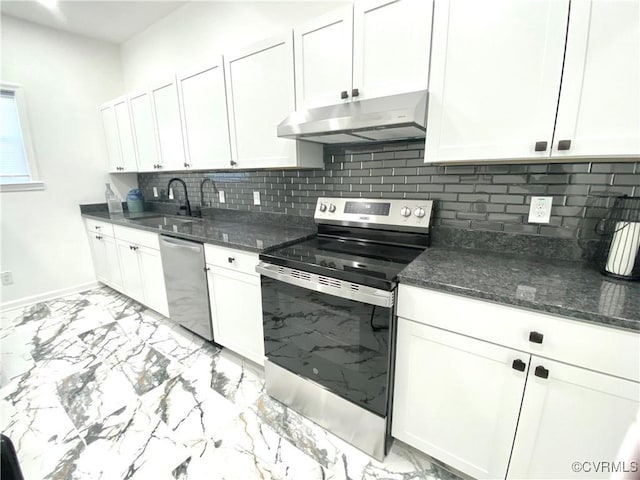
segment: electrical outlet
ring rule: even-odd
[[[253,199],[254,205],[260,205],[260,192],[258,191],[253,191]]]
[[[169,189],[168,198],[171,200],[175,199],[174,198],[173,189],[171,188]]]
[[[221,203],[225,203],[225,195],[224,191],[220,191],[218,192],[219,198],[219,202]]]
[[[531,197],[531,201],[528,220],[529,223],[549,223],[550,219],[553,197]]]
[[[5,286],[13,284],[13,280],[12,273],[11,271],[6,271],[1,273],[2,286],[3,285]]]
[[[522,285],[518,285],[516,291],[516,298],[531,301],[535,301],[535,297],[537,289],[534,287]]]
[[[158,191],[157,187],[154,186],[153,189],[153,195],[156,199],[158,196]]]

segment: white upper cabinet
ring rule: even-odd
[[[491,0],[479,2],[475,0],[436,0],[434,14],[425,161],[490,160],[525,158],[548,158],[552,140],[561,76],[569,4],[568,0]]]
[[[578,2],[572,2],[567,40],[566,53],[556,128],[551,156],[556,157],[595,156],[640,156],[640,2],[636,0],[583,0]]]
[[[150,90],[152,101],[154,121],[158,137],[160,156],[164,170],[175,170],[184,169],[188,166],[185,157],[182,127],[179,102],[175,80],[171,80],[159,84]]]
[[[354,3],[353,50],[353,88],[358,89],[360,99],[369,98],[427,89],[428,79],[433,0],[361,0]]]
[[[109,171],[116,173],[137,171],[137,164],[128,103],[126,97],[121,97],[105,104],[100,107],[109,159]]]
[[[353,8],[349,6],[318,18],[294,29],[295,45],[296,89],[298,108],[299,110],[328,105],[336,104],[351,97],[352,75],[352,40]]]
[[[129,95],[129,102],[136,150],[137,154],[139,171],[155,171],[163,167],[159,158],[157,141],[149,92],[145,91]]]
[[[122,97],[114,101],[114,106],[116,121],[120,143],[120,147],[122,167],[121,171],[129,172],[133,172],[137,171],[137,165],[135,149],[128,101],[126,97]]]
[[[335,104],[342,102],[427,89],[429,62],[429,49],[431,36],[432,0],[362,0],[355,3],[353,7],[342,8],[294,28],[295,37],[296,97],[299,110]]]
[[[122,160],[120,148],[120,144],[117,127],[115,110],[112,103],[108,103],[101,106],[100,109],[105,137],[109,162],[109,171],[113,172],[117,172],[121,171],[122,165]]]
[[[284,34],[225,55],[225,65],[230,123],[231,143],[234,161],[232,165],[239,168],[284,167],[306,166],[313,167],[322,167],[322,145],[277,138],[277,125],[295,109],[294,72],[292,32]]]
[[[178,75],[177,79],[179,96],[182,109],[182,121],[184,132],[186,163],[190,169],[229,168],[231,160],[231,155],[225,86],[223,59],[219,57],[217,62],[208,66],[191,70]]]

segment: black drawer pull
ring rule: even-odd
[[[549,370],[545,368],[542,366],[536,366],[534,374],[537,376],[541,378],[547,379],[549,375]]]
[[[539,141],[535,143],[535,151],[546,151],[548,142],[546,141]]]
[[[543,342],[543,334],[539,333],[540,332],[531,331],[529,335],[529,341],[533,343],[542,344]]]
[[[235,257],[228,257],[228,263],[232,263],[235,262]]]
[[[523,372],[526,368],[526,363],[519,359],[517,359],[513,361],[512,366],[513,369]]]
[[[354,88],[353,90],[352,88],[352,97],[358,97],[359,95],[359,90],[358,88]]]
[[[558,147],[557,149],[561,151],[565,150],[569,150],[571,146],[571,140],[560,140],[558,143]]]
[[[348,97],[349,96],[347,91],[346,90],[341,92],[341,99],[347,99]]]

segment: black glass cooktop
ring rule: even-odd
[[[271,263],[314,273],[387,290],[391,290],[399,273],[422,252],[424,248],[380,244],[353,240],[344,240],[321,236],[317,237],[260,255],[260,259]]]

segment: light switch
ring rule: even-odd
[[[254,205],[260,205],[260,192],[258,191],[253,191],[253,199]]]
[[[218,192],[219,196],[219,202],[221,203],[225,203],[225,195],[224,191],[220,191]]]
[[[158,196],[158,192],[157,187],[154,186],[153,189],[153,195],[156,199]]]

